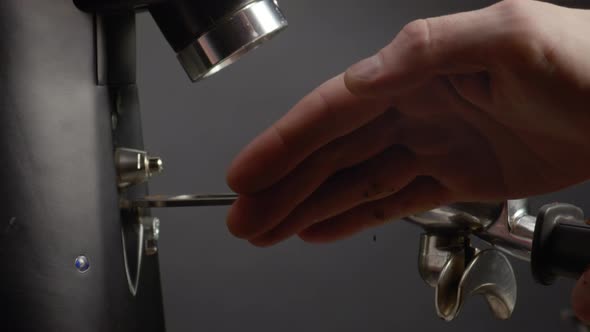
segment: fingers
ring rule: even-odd
[[[310,227],[299,234],[302,239],[308,242],[319,243],[331,242],[345,238],[371,227],[375,226],[410,215],[435,208],[453,201],[452,193],[431,177],[418,177],[409,185],[397,193],[384,199],[364,204],[346,212]]]
[[[394,111],[388,111],[373,121],[352,133],[333,141],[310,156],[281,181],[270,188],[259,193],[251,195],[242,195],[231,208],[227,220],[228,227],[233,234],[241,238],[251,239],[266,233],[287,217],[290,212],[316,190],[328,178],[338,171],[360,163],[377,155],[392,145],[395,140],[396,134],[395,126],[399,115]]]
[[[463,127],[457,124],[457,120],[448,114],[440,114],[440,107],[444,108],[450,106],[447,88],[436,79],[414,96],[410,95],[398,103],[412,110],[407,116],[391,111],[386,112],[356,131],[334,141],[316,151],[278,183],[258,194],[242,195],[231,209],[227,221],[230,231],[236,236],[246,239],[259,246],[268,246],[293,235],[315,223],[332,217],[367,201],[383,197],[361,197],[363,192],[372,192],[366,188],[371,183],[382,183],[390,188],[377,188],[385,191],[377,194],[389,195],[396,192],[419,174],[432,175],[435,170],[430,167],[419,170],[413,153],[419,154],[422,161],[444,159],[450,152],[450,147],[457,146],[456,137],[462,137]],[[345,172],[325,183],[335,172],[358,164],[372,158],[394,144],[406,146],[412,150],[411,155],[403,150],[397,151],[398,156],[392,156],[391,151],[362,166]]]
[[[580,320],[590,325],[590,271],[587,271],[580,279],[577,283],[574,288],[572,299],[572,303],[574,311]]]
[[[337,138],[345,135],[366,124],[385,111],[389,105],[389,101],[369,99],[362,99],[351,94],[345,86],[342,75],[325,83],[303,99],[285,116],[258,137],[241,152],[231,165],[227,177],[228,184],[236,193],[255,193],[267,188],[280,180],[291,171],[307,157],[323,146]]]
[[[280,224],[270,231],[250,241],[257,246],[271,246],[300,232],[315,223],[337,215],[363,203],[384,198],[398,192],[416,177],[419,169],[414,154],[402,146],[393,146],[376,157],[356,167],[342,171],[325,183],[301,204]]]
[[[487,68],[492,57],[489,52],[504,27],[500,25],[500,19],[495,6],[485,9],[440,17],[418,20],[406,25],[390,44],[371,57],[362,61],[348,69],[345,75],[345,81],[348,88],[355,94],[361,96],[374,96],[395,95],[408,90],[439,74],[471,73],[483,71]]]

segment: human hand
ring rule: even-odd
[[[297,234],[307,242],[328,242],[344,238],[370,227],[452,202],[500,200],[523,197],[557,190],[590,179],[590,116],[588,104],[590,93],[590,13],[527,0],[513,0],[475,11],[411,22],[403,29],[390,44],[374,56],[352,67],[344,74],[330,80],[309,94],[286,115],[247,146],[231,165],[227,182],[240,196],[228,215],[228,227],[233,234],[258,246],[269,246]],[[574,306],[582,319],[590,320],[588,288],[582,278],[574,294]]]
[[[236,158],[228,174],[229,186],[241,195],[230,211],[228,225],[232,233],[257,245],[270,245],[296,234],[311,242],[333,241],[387,221],[456,201],[500,200],[553,191],[589,179],[590,153],[590,115],[587,100],[590,95],[590,36],[590,13],[539,2],[514,0],[500,3],[481,10],[412,22],[399,33],[392,43],[378,53],[324,84],[302,100],[289,113],[261,135]]]

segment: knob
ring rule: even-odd
[[[163,170],[163,161],[158,157],[149,156],[147,152],[139,150],[124,148],[120,148],[115,151],[115,161],[117,173],[118,187],[123,188],[142,183],[148,180],[153,176],[162,172]]]

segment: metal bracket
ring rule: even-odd
[[[127,225],[121,228],[121,238],[123,242],[123,259],[125,263],[125,273],[127,277],[127,282],[129,286],[129,290],[133,296],[137,296],[137,290],[139,286],[139,280],[141,273],[141,265],[144,255],[149,256],[157,254],[158,250],[158,242],[160,235],[160,220],[154,217],[143,215],[143,210],[136,210],[137,215],[134,219],[138,222],[132,225]],[[136,243],[131,242],[131,238],[135,238]],[[133,254],[133,261],[129,255],[129,254]],[[127,252],[129,249],[130,253]]]
[[[121,230],[125,268],[129,289],[132,295],[136,296],[138,291],[142,262],[144,256],[151,256],[157,254],[158,247],[160,220],[154,217],[143,215],[144,211],[137,209],[134,214],[136,215],[130,219],[137,222],[130,225],[123,225]]]
[[[237,195],[232,194],[222,195],[211,195],[149,196],[137,199],[138,193],[130,195],[128,191],[134,187],[147,181],[154,175],[163,172],[163,163],[160,158],[151,156],[146,152],[142,150],[118,147],[115,151],[115,161],[117,172],[118,185],[122,193],[120,205],[123,224],[121,230],[125,268],[129,289],[133,296],[137,295],[144,256],[151,256],[157,254],[160,228],[160,220],[149,215],[149,208],[162,207],[204,206],[221,205],[230,205],[237,199]]]

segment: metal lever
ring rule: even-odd
[[[121,201],[120,206],[122,209],[145,208],[162,208],[185,207],[225,206],[230,206],[237,200],[238,196],[237,194],[214,194],[212,195],[183,195],[175,196],[157,195],[149,196],[136,200],[125,200]]]

